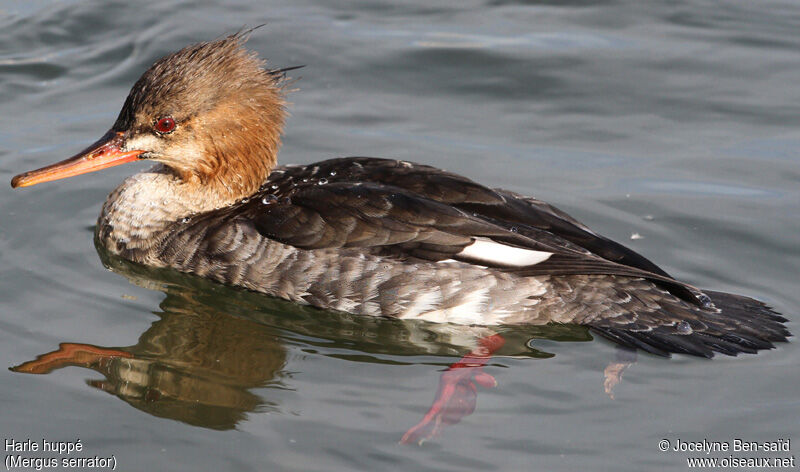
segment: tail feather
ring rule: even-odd
[[[710,358],[716,353],[735,356],[741,353],[755,353],[759,351],[774,348],[776,342],[785,342],[791,334],[784,324],[788,320],[762,302],[743,296],[721,292],[705,291],[716,309],[696,309],[693,314],[695,320],[701,322],[704,327],[688,333],[677,330],[675,323],[656,326],[646,330],[627,330],[619,326],[596,324],[590,324],[590,328],[595,332],[613,341],[632,348],[638,348],[656,355],[668,356],[672,353],[681,353]]]

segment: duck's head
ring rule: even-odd
[[[24,187],[94,171],[137,160],[149,160],[161,163],[174,174],[180,184],[200,186],[222,200],[233,200],[253,193],[264,181],[275,164],[285,115],[284,98],[285,70],[269,70],[264,67],[264,62],[243,47],[244,36],[237,34],[216,41],[189,46],[158,61],[145,72],[132,88],[114,125],[101,139],[73,157],[52,165],[18,175],[11,180],[12,187]]]

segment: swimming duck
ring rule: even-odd
[[[757,352],[787,339],[786,319],[759,301],[743,296],[700,289],[675,279],[640,254],[598,234],[565,213],[540,200],[501,189],[488,188],[462,176],[422,164],[369,157],[338,158],[303,166],[277,166],[277,158],[286,111],[286,69],[271,70],[243,45],[244,35],[239,34],[190,46],[156,61],[133,86],[115,123],[101,139],[70,159],[13,177],[12,187],[25,187],[134,161],[151,160],[156,165],[125,180],[105,201],[96,228],[96,240],[111,253],[144,265],[170,268],[304,304],[358,314],[471,325],[573,323],[582,325],[620,344],[662,356],[679,353],[710,357],[716,352],[732,355]]]

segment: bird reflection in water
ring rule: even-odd
[[[498,336],[484,328],[449,327],[445,325],[394,320],[323,311],[250,292],[224,287],[209,281],[167,269],[151,269],[109,255],[98,246],[98,251],[105,266],[127,277],[133,284],[164,292],[166,297],[160,304],[159,318],[141,335],[136,345],[125,347],[107,347],[69,342],[61,343],[58,349],[11,368],[15,373],[46,374],[70,365],[87,368],[102,374],[106,379],[86,381],[89,385],[114,395],[140,410],[156,416],[216,430],[232,429],[251,413],[280,411],[280,404],[267,398],[269,389],[292,389],[286,382],[287,341],[305,344],[307,352],[317,352],[356,362],[386,362],[386,356],[392,356],[392,363],[403,363],[397,356],[431,355],[452,358],[470,352],[443,372],[433,405],[421,421],[402,436],[401,443],[420,443],[439,434],[443,426],[454,424],[474,411],[479,386],[492,387],[496,385],[494,378],[484,370],[490,355],[548,358],[553,355],[532,349],[527,341],[533,337],[569,341],[586,341],[592,339],[584,327],[564,326],[517,328]]]
[[[249,390],[256,388],[270,387],[284,388],[281,380],[286,358],[286,351],[273,328],[247,319],[223,314],[197,300],[194,290],[181,290],[176,284],[160,284],[167,296],[160,305],[159,320],[155,322],[141,335],[137,344],[127,347],[105,347],[72,343],[61,343],[58,350],[45,354],[11,369],[16,372],[43,374],[68,366],[77,366],[91,369],[103,375],[106,380],[88,380],[89,385],[115,395],[136,408],[156,416],[181,421],[192,425],[221,430],[232,429],[250,413],[274,410],[278,407]],[[131,271],[132,280],[141,281],[141,275]]]

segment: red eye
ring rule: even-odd
[[[157,132],[164,134],[170,133],[174,130],[176,125],[175,120],[171,117],[162,117],[155,123],[154,128]]]

